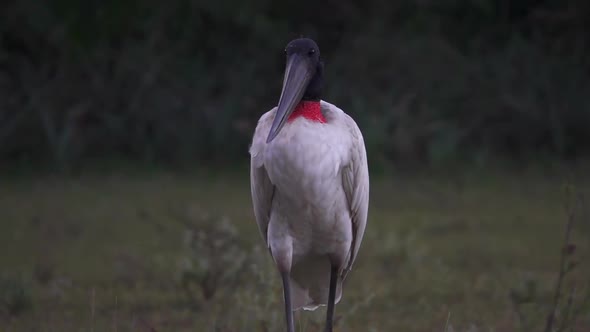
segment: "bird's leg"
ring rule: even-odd
[[[291,290],[289,272],[283,272],[281,273],[283,284],[284,295],[285,307],[285,311],[287,328],[287,332],[295,332],[294,325],[291,296]]]
[[[329,290],[329,295],[327,312],[325,332],[333,332],[333,320],[335,305],[335,300],[337,281],[338,271],[338,267],[332,266],[331,270]]]

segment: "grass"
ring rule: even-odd
[[[121,172],[70,176],[18,176],[0,180],[0,276],[21,287],[30,303],[13,312],[0,308],[1,331],[273,331],[283,329],[282,298],[279,279],[261,242],[251,210],[247,173],[176,173],[160,171],[145,173]],[[552,301],[566,218],[564,186],[570,174],[560,171],[477,171],[460,173],[410,173],[372,177],[370,220],[358,260],[346,283],[342,302],[336,307],[339,331],[499,331],[542,330]],[[580,264],[564,284],[577,283],[574,302],[579,303],[590,278],[590,220],[581,218],[572,235]],[[324,310],[295,315],[300,331],[320,331]],[[590,326],[590,309],[586,304],[573,327]],[[590,190],[590,176],[578,175],[573,186],[579,191]],[[196,235],[219,238],[207,247]],[[234,271],[222,276],[220,267],[227,267]],[[521,294],[524,300],[515,302],[513,294]]]

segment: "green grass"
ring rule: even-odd
[[[32,304],[16,313],[9,313],[0,307],[0,331],[151,331],[274,331],[283,329],[283,314],[280,282],[258,233],[251,209],[247,171],[239,174],[182,174],[163,172],[86,174],[73,177],[21,175],[0,181],[0,276],[14,281],[28,292]],[[446,325],[456,331],[519,331],[521,325],[510,297],[511,291],[525,292],[527,285],[534,285],[530,302],[520,307],[530,325],[543,326],[557,271],[566,217],[564,184],[569,176],[566,172],[512,171],[479,171],[458,174],[441,173],[401,174],[373,177],[369,223],[357,262],[346,283],[342,301],[337,307],[338,331],[443,331]],[[575,296],[582,296],[584,283],[590,280],[589,246],[590,224],[586,218],[574,231],[574,241],[578,246],[576,256],[581,263],[572,276],[579,286]],[[216,254],[187,247],[189,227],[195,227],[211,237],[220,237],[225,247]],[[218,286],[206,286],[214,291],[212,298],[205,298],[195,280],[220,267],[237,268]],[[295,315],[301,331],[320,331],[324,310]],[[590,190],[590,177],[576,176],[574,188],[579,191]],[[580,328],[590,324],[590,310],[585,306],[578,324]],[[226,221],[238,230],[234,233],[222,233]],[[183,273],[190,270],[196,273],[195,279],[183,279]],[[233,257],[243,257],[244,263],[231,266]],[[190,289],[183,286],[182,280],[188,280]]]

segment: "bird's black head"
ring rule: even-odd
[[[319,47],[314,40],[307,38],[300,38],[290,41],[285,49],[285,54],[287,59],[287,63],[289,63],[289,59],[294,56],[307,57],[314,76],[312,76],[303,95],[302,100],[309,100],[318,101],[320,100],[323,86],[323,63],[321,59]]]
[[[318,46],[312,39],[306,38],[299,38],[288,43],[285,49],[286,61],[286,66],[284,75],[283,86],[276,114],[266,142],[272,141],[283,127],[288,117],[302,100],[315,101],[320,101],[323,85],[323,64],[320,57],[320,51]]]

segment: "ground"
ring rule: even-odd
[[[247,169],[240,172],[169,172],[165,171],[92,173],[72,176],[30,175],[2,176],[0,192],[0,331],[282,331],[284,322],[280,281],[256,227],[251,207]],[[565,324],[581,331],[590,324],[590,307],[584,299],[590,277],[589,251],[590,221],[574,203],[576,194],[590,190],[590,177],[582,172],[522,170],[478,170],[461,172],[391,172],[372,176],[369,222],[358,259],[345,284],[342,301],[336,306],[337,331],[541,331],[551,306],[569,212],[575,212],[571,256],[580,263],[565,280],[562,303],[567,304],[570,287],[575,284],[573,311],[580,313],[575,322]],[[297,331],[321,331],[324,309],[296,314]],[[557,315],[559,325],[567,310],[562,308]]]

